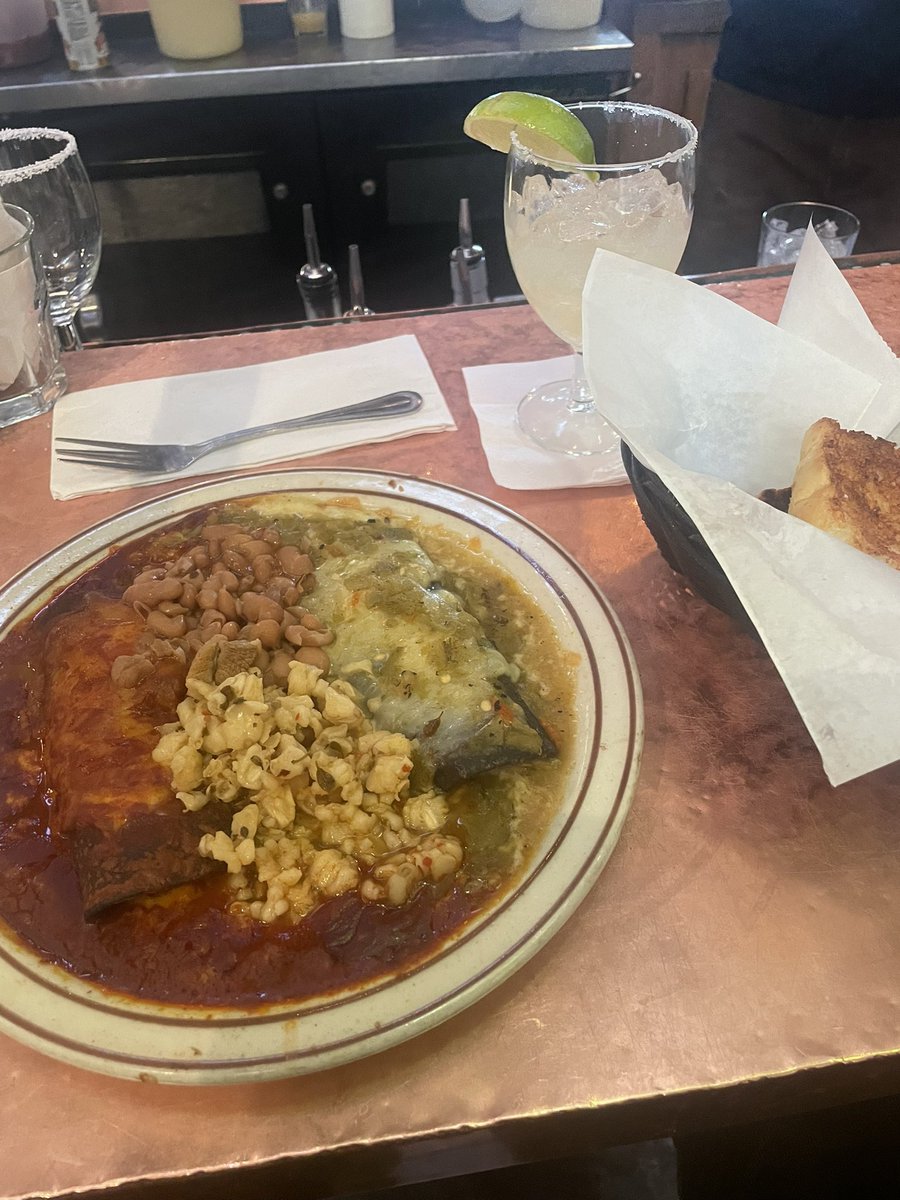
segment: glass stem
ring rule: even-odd
[[[73,321],[57,326],[57,330],[61,346],[64,351],[81,350],[84,348],[82,340],[73,319]]]
[[[586,413],[596,411],[594,398],[585,374],[583,355],[580,351],[576,351],[574,356],[572,386],[572,396],[567,406],[570,412]]]

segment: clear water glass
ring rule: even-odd
[[[66,374],[61,364],[59,340],[49,314],[46,283],[33,239],[34,225],[28,213],[12,204],[3,206],[15,232],[17,225],[21,233],[0,251],[0,428],[10,425],[47,411],[66,390]],[[4,231],[8,219],[4,215]]]
[[[0,129],[0,199],[26,209],[34,221],[34,240],[44,267],[50,300],[50,310],[64,349],[80,348],[81,343],[74,323],[78,309],[91,290],[98,271],[101,252],[101,229],[99,212],[93,190],[73,136],[66,131],[44,128]]]
[[[610,101],[568,106],[584,123],[593,137],[596,162],[587,164],[558,161],[535,154],[513,134],[506,175],[505,222],[507,246],[521,290],[542,320],[576,352],[574,377],[532,390],[518,405],[519,426],[541,447],[572,455],[605,455],[617,477],[621,472],[618,437],[603,419],[584,376],[582,364],[582,290],[596,249],[601,248],[672,271],[678,267],[689,234],[693,210],[697,130],[686,118],[652,106]]]
[[[832,259],[852,255],[860,229],[859,219],[847,210],[833,206],[808,202],[795,202],[777,205],[765,211],[762,216],[757,266],[769,266],[791,264],[797,261],[810,222]]]

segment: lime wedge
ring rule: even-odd
[[[594,146],[588,130],[578,118],[561,104],[545,96],[521,92],[503,92],[484,99],[471,110],[464,122],[464,132],[473,139],[505,154],[510,149],[510,135],[514,130],[519,141],[540,157],[575,163],[592,163],[594,155]]]

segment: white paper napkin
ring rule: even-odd
[[[337,449],[397,439],[417,434],[457,428],[418,340],[410,334],[372,343],[251,366],[119,384],[73,393],[63,398],[54,408],[53,438],[72,437],[154,443],[193,443],[230,431],[356,403],[398,390],[414,390],[423,394],[423,407],[414,415],[326,426],[270,436],[214,452],[178,474],[159,475],[120,471],[62,462],[54,452],[51,468],[51,493],[57,499],[260,465]]]
[[[463,371],[470,403],[478,422],[482,442],[492,477],[500,486],[513,490],[536,490],[590,486],[609,486],[627,481],[617,443],[605,454],[576,457],[543,449],[531,440],[519,427],[516,420],[516,409],[519,401],[530,389],[572,377],[573,355],[539,361],[466,367]]]
[[[792,281],[781,327],[773,326],[722,297],[668,273],[598,250],[584,292],[585,356],[590,383],[604,398],[603,412],[645,465],[659,474],[690,515],[726,573],[759,632],[819,750],[829,779],[836,785],[900,758],[900,573],[823,532],[756,499],[759,490],[791,484],[805,430],[820,417],[831,416],[845,426],[885,436],[900,422],[900,365],[871,326],[848,284],[816,238],[807,237]]]

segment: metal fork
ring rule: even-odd
[[[342,408],[331,409],[301,417],[266,424],[221,435],[196,444],[144,444],[73,438],[58,438],[56,453],[62,461],[141,472],[168,473],[183,470],[202,457],[222,448],[277,433],[309,428],[322,425],[399,416],[416,412],[423,404],[422,395],[412,391],[401,391]]]

